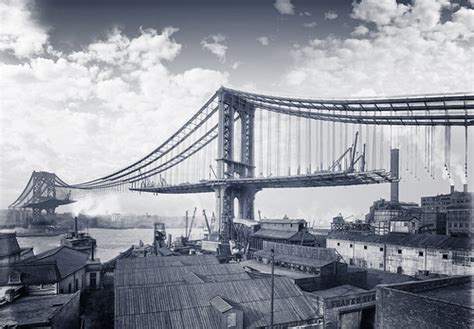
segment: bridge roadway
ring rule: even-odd
[[[176,185],[168,185],[150,186],[138,188],[129,188],[133,191],[155,193],[168,194],[205,193],[214,192],[216,187],[225,186],[240,187],[238,186],[252,187],[258,190],[269,188],[290,188],[313,187],[336,186],[359,185],[369,184],[390,183],[399,179],[392,177],[391,173],[384,170],[373,170],[362,172],[346,172],[342,171],[330,172],[328,171],[311,174],[307,174],[288,176],[284,176],[245,178],[217,179],[213,180],[203,180],[198,183],[184,183]]]

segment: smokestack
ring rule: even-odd
[[[391,182],[390,197],[390,201],[393,202],[399,202],[399,149],[392,149],[391,151],[390,166],[391,177],[395,179],[395,181]]]
[[[74,219],[74,232],[76,236],[78,232],[77,218],[76,216]]]
[[[455,192],[455,188],[454,185],[451,185],[450,188],[450,192],[451,194]]]
[[[464,183],[463,186],[463,192],[467,193],[468,191],[468,187],[467,183]]]

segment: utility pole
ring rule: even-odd
[[[271,258],[272,262],[271,271],[271,296],[270,315],[270,328],[273,328],[274,320],[274,250],[272,247],[271,252]]]

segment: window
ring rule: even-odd
[[[340,243],[338,241],[337,246],[340,246]]]
[[[423,257],[424,255],[424,254],[421,250],[419,253],[419,257]]]
[[[354,261],[351,257],[349,261],[351,261],[349,263],[350,265],[354,265]]]
[[[68,288],[68,293],[71,293],[72,291],[72,287],[71,283],[69,283]]]
[[[442,259],[448,259],[448,254],[442,254]]]
[[[380,251],[383,252],[384,250],[384,248],[382,247],[380,247]]]
[[[367,246],[365,244],[364,249],[367,250]]]
[[[379,268],[383,268],[383,263],[379,263]]]
[[[398,249],[398,254],[402,254],[402,250],[400,249]]]
[[[351,248],[354,246],[351,244],[348,246]]]

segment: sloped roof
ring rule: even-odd
[[[186,280],[186,275],[193,273],[198,276],[212,282],[243,280],[251,279],[240,264],[209,264],[207,265],[184,266],[176,267],[144,268],[137,268],[117,269],[114,274],[114,282],[115,286],[127,286],[150,285],[173,285],[184,284]]]
[[[165,257],[161,256],[150,256],[138,258],[126,258],[117,260],[117,270],[124,269],[152,268],[169,266],[176,262],[180,262],[184,266],[196,265],[213,264],[219,264],[218,260],[215,256],[211,255],[188,255],[186,256],[169,256]]]
[[[158,327],[175,328],[214,328],[219,327],[219,311],[212,305],[211,300],[218,296],[235,305],[244,312],[244,327],[254,327],[269,326],[270,322],[269,314],[270,308],[271,282],[269,278],[242,281],[205,283],[190,285],[166,286],[141,286],[115,287],[115,328],[154,328]],[[274,323],[279,324],[320,318],[313,306],[299,288],[288,279],[275,277]]]
[[[307,222],[303,219],[262,219],[258,222],[261,223],[266,223],[283,224],[294,224],[305,223]]]
[[[21,250],[17,241],[16,237],[16,233],[0,233],[0,257],[4,257],[15,254],[20,254]]]
[[[29,285],[48,284],[57,282],[61,279],[61,275],[55,262],[50,263],[25,264],[21,263],[4,266],[0,266],[0,285],[8,285],[9,275],[13,273],[20,273],[21,280],[24,284]]]
[[[331,260],[315,259],[307,257],[303,257],[291,255],[281,254],[274,254],[275,261],[284,262],[299,265],[313,267],[317,268],[325,266],[334,262],[336,260]],[[254,253],[257,256],[264,257],[270,259],[271,257],[271,252],[268,250],[260,250]]]
[[[10,304],[0,307],[0,327],[6,326],[8,324],[13,322],[20,326],[27,326],[27,327],[40,324],[47,325],[56,312],[73,299],[78,297],[79,292],[72,294],[64,294],[40,296],[32,296],[22,297]]]
[[[216,308],[219,312],[224,313],[232,309],[233,307],[230,303],[223,298],[219,296],[217,296],[210,300],[211,305]]]
[[[352,232],[331,232],[328,237],[328,239],[336,239],[374,243],[397,245],[413,247],[422,247],[438,249],[455,250],[471,250],[472,246],[469,237],[453,237],[445,235],[427,234],[404,234],[392,233],[384,235],[363,234]]]
[[[254,237],[268,238],[275,239],[281,239],[295,241],[301,241],[303,236],[305,241],[310,240],[315,240],[314,236],[308,232],[304,231],[277,230],[263,228],[251,235]]]
[[[75,272],[86,266],[89,257],[88,253],[82,252],[66,246],[60,246],[39,254],[33,257],[26,259],[25,262],[26,264],[37,263],[49,263],[54,262],[56,263],[62,278],[66,277],[74,272]]]

